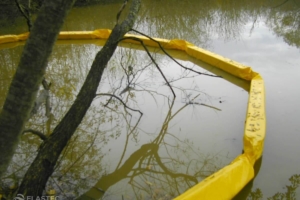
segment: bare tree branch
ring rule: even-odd
[[[130,110],[135,112],[139,112],[142,117],[143,113],[139,110],[134,109],[127,106],[125,102],[123,102],[123,100],[117,96],[112,94],[106,93],[98,93],[100,94],[96,94],[96,96],[109,96],[115,98],[120,101],[123,105],[125,107]]]
[[[205,106],[216,110],[218,111],[222,111],[222,110],[216,107],[212,106],[202,103],[195,102],[189,101],[191,102],[187,102],[187,104],[192,104]]]
[[[78,156],[78,158],[67,168],[69,169],[64,170],[64,173],[57,179],[59,179],[66,175],[75,164],[81,159],[82,159],[82,158],[91,148],[94,144],[97,136],[97,133],[96,133],[91,143],[87,149],[80,154],[82,155]]]
[[[257,15],[254,21],[253,20],[252,26],[250,30],[249,36],[251,36],[252,33],[255,27],[255,24],[257,20]]]
[[[46,136],[41,132],[31,129],[27,129],[23,131],[23,134],[27,133],[31,133],[35,135],[39,136],[39,138],[45,141],[46,139],[47,141],[47,136]]]
[[[151,37],[145,34],[134,29],[131,29],[131,31],[133,31],[143,36],[144,36],[157,43],[162,51],[171,59],[177,64],[186,70],[187,70],[191,71],[200,75],[204,75],[214,77],[216,77],[223,78],[220,76],[210,74],[202,73],[186,67],[181,64],[169,54],[167,52],[162,46],[159,41],[158,41]]]
[[[129,133],[127,133],[125,144],[123,152],[121,156],[118,164],[117,165],[115,170],[117,170],[120,166],[122,162],[126,152],[126,150],[128,146],[129,136],[133,134],[132,133],[136,130],[139,123],[141,119],[142,115],[141,115],[133,128],[129,130]],[[130,122],[127,122],[127,121],[126,117],[125,119],[127,123],[129,127],[130,126]]]
[[[285,1],[278,5],[273,7],[274,8],[272,9],[277,8],[283,5],[289,1],[290,0],[285,0]]]
[[[169,82],[166,78],[164,74],[161,70],[159,66],[156,62],[155,60],[150,53],[147,47],[141,39],[134,37],[125,37],[121,39],[120,40],[120,41],[128,39],[134,40],[140,42],[143,47],[145,50],[147,54],[150,58],[156,67],[159,71],[162,76],[166,82],[166,83],[172,92],[174,98],[176,98],[176,95],[172,87]]]
[[[28,27],[28,31],[30,32],[32,25],[31,15],[30,8],[30,4],[31,0],[28,1],[28,8],[25,8],[21,3],[20,5],[19,0],[15,0],[17,6],[19,10],[25,18],[27,22]]]
[[[122,6],[118,12],[117,15],[116,19],[117,19],[116,25],[117,24],[119,23],[119,19],[121,14],[125,8],[128,2],[128,0],[124,0],[124,2]]]

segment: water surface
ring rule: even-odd
[[[172,95],[152,64],[138,79],[135,90],[121,96],[132,106],[144,113],[137,129],[132,129],[139,118],[139,114],[134,111],[131,116],[124,115],[124,108],[117,112],[121,105],[114,101],[113,108],[103,108],[108,98],[101,98],[96,100],[77,134],[87,133],[87,138],[75,137],[74,150],[70,150],[69,157],[54,177],[70,166],[80,154],[80,149],[90,146],[91,141],[99,141],[88,151],[93,158],[90,164],[85,160],[66,176],[61,184],[67,189],[67,182],[79,177],[77,193],[72,195],[78,196],[88,191],[96,195],[103,195],[100,190],[105,190],[106,199],[131,198],[146,199],[153,195],[174,197],[195,183],[194,176],[199,181],[214,171],[228,164],[234,157],[242,152],[242,139],[248,94],[242,86],[235,83],[239,81],[199,76],[174,82],[174,86],[187,88],[185,92],[175,90],[178,94],[174,104],[166,99]],[[257,177],[239,195],[237,199],[266,199],[275,195],[289,195],[300,199],[300,193],[297,184],[300,162],[297,156],[299,136],[298,116],[299,110],[299,93],[296,88],[299,83],[299,66],[299,57],[298,20],[299,3],[291,1],[281,5],[282,1],[174,1],[143,1],[143,6],[135,28],[151,36],[170,39],[177,38],[183,39],[224,56],[250,66],[262,75],[265,81],[266,91],[267,135],[262,159],[258,165]],[[48,68],[47,77],[54,85],[51,90],[52,96],[54,121],[50,128],[59,120],[75,98],[95,54],[102,47],[94,44],[59,44],[55,49]],[[93,30],[99,28],[113,28],[120,4],[109,4],[72,9],[62,30]],[[149,60],[143,51],[120,48],[108,67],[106,78],[102,80],[99,93],[116,91],[119,95],[126,86],[123,76],[121,62],[125,66],[133,65],[137,71],[148,64]],[[1,94],[6,93],[6,89],[17,63],[22,47],[1,50]],[[178,78],[185,72],[168,58],[158,53],[153,53],[170,80]],[[46,119],[41,112],[32,122],[35,127],[46,130],[45,123]],[[179,61],[189,67],[199,68],[195,64],[202,66],[201,72],[206,72],[211,68],[202,63],[190,61]],[[20,33],[26,31],[21,22],[11,28],[11,33]],[[189,100],[196,97],[195,102],[212,106],[222,111],[193,104],[184,107]],[[151,93],[145,91],[145,86],[150,91],[157,91],[167,96],[157,96],[155,101]],[[287,185],[293,185],[295,189],[288,192]],[[171,118],[181,107],[185,108],[177,115]],[[124,169],[122,176],[117,173],[119,169]],[[166,165],[168,170],[160,165],[160,161]],[[188,176],[176,176],[183,173]],[[122,61],[122,56],[128,58]],[[183,60],[189,59],[181,56]]]

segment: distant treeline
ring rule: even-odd
[[[8,20],[16,18],[22,16],[16,4],[16,0],[5,0],[1,0],[0,5],[0,20]],[[76,0],[74,6],[86,6],[96,4],[107,4],[120,3],[124,1],[122,0]],[[41,6],[44,0],[17,0],[25,9],[28,9],[28,5],[29,1],[30,1],[30,11],[33,13],[37,12],[38,10]]]

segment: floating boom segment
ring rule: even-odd
[[[164,49],[179,50],[194,58],[207,63],[228,73],[240,78],[251,82],[250,87],[248,104],[245,127],[244,134],[244,153],[236,158],[228,165],[212,175],[208,177],[179,196],[174,200],[192,200],[197,199],[206,200],[231,199],[250,181],[254,178],[254,164],[262,155],[266,130],[265,97],[264,81],[260,75],[249,67],[236,62],[229,59],[195,46],[187,41],[178,39],[170,40],[155,38],[156,42],[144,36],[139,36],[126,33],[125,37],[130,37],[122,41],[128,43],[140,44],[140,42],[129,38],[133,37],[139,38],[146,46],[159,47],[158,41]],[[61,32],[57,39],[64,40],[100,39],[107,40],[112,30],[106,29],[100,29],[93,31],[83,31]],[[26,40],[30,34],[28,33],[17,35],[10,35],[0,36],[0,44],[11,43],[15,43]]]

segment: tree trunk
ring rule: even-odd
[[[75,101],[60,123],[56,127],[53,132],[46,141],[44,141],[40,147],[38,154],[33,163],[32,163],[24,177],[18,192],[18,194],[22,194],[25,196],[31,196],[35,199],[37,196],[41,196],[48,179],[54,171],[54,167],[62,151],[74,133],[76,129],[81,122],[86,112],[90,106],[95,96],[103,71],[118,45],[119,40],[131,29],[133,25],[140,7],[140,0],[134,0],[131,5],[130,11],[126,19],[122,23],[115,26],[109,38],[103,47],[100,52],[98,52],[85,81]]]
[[[37,92],[44,75],[47,64],[47,60],[50,55],[60,29],[62,27],[65,16],[72,6],[74,0],[52,0],[50,1],[45,1],[39,13],[23,51],[20,62],[9,89],[4,106],[0,114],[0,177],[2,176],[10,162],[18,143],[18,139],[26,122],[27,122],[29,115],[35,101]]]

